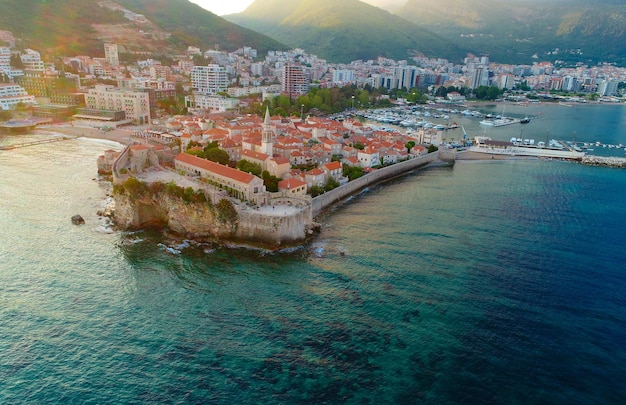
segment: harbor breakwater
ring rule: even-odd
[[[606,157],[589,155],[582,158],[581,163],[585,165],[600,166],[605,166],[619,168],[626,168],[626,158],[612,157]]]

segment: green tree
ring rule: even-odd
[[[415,143],[414,141],[410,141],[406,143],[405,146],[407,148],[407,152],[410,153],[412,148],[415,147]]]
[[[474,90],[475,97],[478,99],[495,100],[504,92],[496,86],[480,86]]]
[[[335,179],[331,177],[326,184],[324,188],[324,191],[329,191],[334,189],[340,186],[340,185]]]
[[[351,181],[364,175],[364,169],[358,166],[352,166],[344,165],[343,168],[343,173],[344,177],[349,177],[347,178]]]
[[[485,99],[490,100],[494,100],[498,98],[503,92],[504,91],[495,86],[490,86],[487,90]]]
[[[205,157],[205,153],[203,150],[199,149],[190,148],[185,152],[191,155],[203,158]]]
[[[319,185],[315,185],[310,188],[309,192],[312,197],[316,197],[322,194],[324,191],[323,187],[317,186]]]
[[[266,170],[262,172],[262,178],[266,187],[266,190],[270,192],[278,192],[278,183],[279,183],[281,179],[277,178],[278,177],[272,175]]]
[[[223,198],[215,205],[217,216],[218,221],[222,223],[230,223],[234,225],[239,220],[238,214],[236,209],[230,200]]]
[[[205,158],[211,161],[219,163],[223,165],[228,165],[230,158],[229,154],[225,150],[218,148],[212,148],[205,151],[204,154]]]
[[[147,191],[148,191],[148,187],[146,183],[141,181],[134,177],[129,177],[125,182],[119,185],[114,186],[113,190],[114,194],[121,194],[126,193],[132,201],[138,199]]]
[[[256,176],[260,176],[262,172],[262,168],[259,164],[253,163],[245,159],[243,159],[238,162],[236,167],[240,170],[246,172],[250,173]]]
[[[432,153],[433,152],[438,151],[438,147],[436,145],[432,144],[430,144],[428,148],[428,153]]]

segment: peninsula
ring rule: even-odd
[[[175,143],[167,135],[144,131],[134,134],[135,143],[126,147],[120,152],[110,150],[98,159],[99,173],[112,175],[114,185],[115,223],[121,229],[155,228],[168,230],[179,236],[199,240],[215,240],[257,245],[273,248],[298,244],[306,240],[318,226],[314,219],[332,205],[363,188],[429,164],[441,158],[439,152],[429,154],[425,147],[414,145],[419,140],[397,132],[375,131],[351,121],[341,123],[328,119],[293,120],[271,117],[267,108],[264,120],[250,116],[230,122],[211,122],[212,128],[194,132],[183,131]],[[360,141],[365,144],[358,149],[351,146]],[[247,130],[241,129],[242,121],[247,122]],[[199,125],[194,119],[187,126]],[[452,153],[443,159],[454,158]],[[364,167],[359,165],[364,162],[370,162]],[[245,137],[235,131],[245,132]],[[282,157],[286,152],[290,158]]]

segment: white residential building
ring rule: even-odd
[[[24,66],[24,69],[28,70],[32,70],[43,71],[44,69],[44,64],[41,58],[40,53],[31,49],[27,49],[19,56]]]
[[[185,105],[191,109],[199,109],[210,110],[216,112],[223,112],[235,109],[239,106],[239,100],[235,98],[230,98],[221,96],[202,94],[193,94],[185,97]]]
[[[216,94],[220,92],[226,91],[230,83],[228,77],[228,75],[225,68],[215,64],[210,64],[206,66],[194,66],[191,72],[191,77],[192,87],[200,93],[209,94]]]
[[[4,73],[8,76],[10,77],[11,75],[11,68],[10,64],[11,58],[11,52],[10,48],[0,47],[0,73]]]
[[[27,92],[20,86],[16,84],[8,83],[0,83],[0,109],[5,110],[9,110],[15,108],[19,103],[26,104],[35,104],[35,97],[27,94]]]
[[[333,73],[333,83],[346,83],[353,82],[354,80],[354,71],[352,70],[335,70]]]

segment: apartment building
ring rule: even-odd
[[[97,85],[95,89],[91,89],[85,96],[86,105],[88,109],[111,111],[123,111],[125,115],[126,119],[132,120],[137,124],[141,125],[150,123],[151,110],[150,97],[149,92],[143,90],[121,89],[106,85]]]
[[[290,96],[298,96],[308,93],[310,85],[310,80],[304,66],[287,64],[283,67],[282,74],[282,92]]]
[[[19,103],[26,104],[35,104],[35,97],[31,95],[28,95],[24,88],[16,84],[10,83],[0,83],[0,109],[5,110],[10,110],[16,107]]]
[[[220,92],[226,91],[230,83],[228,77],[228,75],[225,68],[215,64],[210,64],[206,66],[194,66],[191,73],[192,88],[196,90],[197,92],[205,94],[216,94]]]

